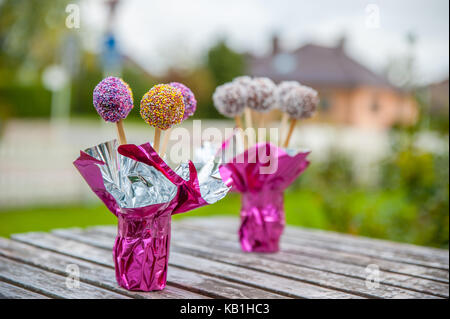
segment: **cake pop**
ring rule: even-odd
[[[175,124],[178,124],[182,121],[184,113],[184,102],[182,94],[178,89],[166,84],[158,84],[148,91],[143,97],[140,103],[140,113],[142,118],[150,125],[160,129],[165,130]]]
[[[169,85],[179,90],[182,94],[185,108],[183,117],[183,121],[185,120],[194,114],[196,110],[197,102],[193,93],[188,87],[181,83],[175,82],[171,82]],[[165,156],[166,149],[170,139],[171,127],[165,131],[162,145],[161,150],[161,157]]]
[[[284,106],[285,106],[282,102],[287,94],[292,90],[301,86],[300,82],[294,81],[283,81],[277,85],[277,103],[276,107],[283,111],[281,121],[280,128],[281,128],[279,136],[279,142],[278,140],[279,145],[281,145],[283,136],[284,136],[287,129],[289,118],[289,114],[285,113]]]
[[[273,108],[277,104],[276,86],[273,81],[268,78],[264,77],[259,77],[252,80],[247,87],[247,104],[250,108],[259,112],[266,112]]]
[[[252,83],[252,78],[248,76],[239,76],[234,79],[233,78],[233,83],[235,83],[241,87],[245,92],[248,92],[248,89]],[[248,106],[248,102],[246,99],[245,104],[244,113],[245,119],[245,123],[247,128],[252,128],[252,121],[251,110]]]
[[[107,77],[97,84],[93,92],[93,104],[99,115],[107,122],[112,122],[116,123],[119,137],[120,144],[126,144],[126,140],[123,128],[122,120],[126,118],[133,107],[133,95],[131,89],[126,82],[119,78],[115,77]]]
[[[319,99],[317,91],[309,87],[301,85],[292,89],[284,95],[284,96],[280,101],[281,105],[281,109],[285,112],[292,118],[298,119],[305,118],[310,118],[314,113],[316,109],[319,102]]]
[[[246,85],[248,98],[247,102],[247,106],[258,113],[252,115],[257,117],[258,127],[264,127],[265,115],[261,113],[266,113],[276,106],[277,101],[276,94],[276,86],[273,81],[268,78],[264,77],[256,77],[258,78],[253,78],[249,85]],[[257,130],[258,134],[259,137],[259,130]],[[251,121],[249,118],[249,122]]]
[[[299,82],[295,81],[281,81],[277,86],[277,90],[276,88],[277,94],[277,98],[278,102],[277,103],[277,107],[284,111],[283,107],[284,107],[283,103],[282,102],[288,93],[290,93],[293,89],[298,88],[302,85]]]
[[[281,101],[282,109],[291,117],[291,122],[288,134],[283,147],[287,147],[297,120],[304,118],[310,118],[314,113],[319,103],[319,99],[317,91],[309,87],[303,85],[293,89],[288,93],[284,97]]]
[[[142,118],[150,125],[155,127],[154,148],[158,153],[161,130],[165,130],[169,128],[173,125],[181,123],[183,119],[184,111],[185,107],[183,97],[180,90],[166,84],[159,84],[150,89],[143,97],[140,103],[140,113]]]
[[[215,106],[219,113],[220,113],[227,117],[234,117],[236,121],[238,127],[242,128],[240,120],[240,116],[244,110],[247,98],[246,93],[242,86],[234,82],[230,82],[217,87],[213,95],[213,101]]]
[[[237,83],[245,87],[248,87],[252,82],[252,78],[249,76],[239,76],[235,78],[234,78],[232,82]]]
[[[197,102],[195,97],[193,93],[188,87],[181,83],[176,82],[172,82],[168,84],[175,88],[179,89],[183,97],[185,108],[183,117],[183,121],[190,117],[195,113],[197,105]]]

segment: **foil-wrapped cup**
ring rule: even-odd
[[[308,167],[309,162],[306,158],[309,152],[299,152],[292,150],[285,150],[270,143],[258,143],[220,166],[220,172],[225,184],[232,186],[232,190],[241,193],[241,223],[239,231],[239,236],[242,250],[248,252],[260,252],[267,253],[279,251],[279,241],[285,226],[284,199],[284,190]],[[224,148],[230,147],[225,143]]]
[[[113,250],[117,283],[125,289],[143,291],[162,290],[166,284],[170,242],[171,220],[172,215],[189,211],[195,208],[214,203],[224,197],[230,188],[222,182],[219,171],[219,164],[216,157],[196,167],[192,162],[182,164],[173,171],[148,143],[139,146],[131,144],[118,146],[117,140],[113,140],[82,151],[74,164],[92,190],[103,202],[110,211],[118,217],[118,233]]]

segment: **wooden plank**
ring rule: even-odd
[[[292,236],[286,235],[285,241],[299,245],[309,245],[331,250],[336,250],[350,253],[361,254],[367,256],[380,258],[391,261],[417,265],[449,271],[448,259],[442,258],[436,254],[427,256],[399,250],[393,251],[386,249],[374,247],[369,247],[353,246],[351,241],[343,242],[331,240],[327,242],[323,240],[321,241],[307,238],[304,236]]]
[[[233,265],[201,258],[187,254],[176,252],[171,252],[171,264],[188,269],[195,269],[200,272],[212,275],[225,280],[230,280],[236,282],[271,291],[291,297],[298,298],[330,298],[334,299],[355,298],[359,298],[360,296],[302,282],[289,279],[282,277],[248,269]]]
[[[171,298],[181,298],[185,299],[200,298],[205,298],[204,296],[174,287],[169,286],[162,291],[148,292],[141,292],[129,291],[118,286],[115,279],[115,273],[113,269],[104,266],[59,254],[50,251],[0,237],[0,255],[14,260],[23,263],[43,269],[63,276],[67,275],[66,270],[68,265],[76,265],[79,270],[79,277],[81,281],[134,298],[156,299]]]
[[[193,256],[187,254],[172,251],[169,264],[182,268],[214,276],[228,281],[229,280],[270,291],[290,297],[301,298],[357,298],[361,296],[352,294],[298,281],[294,281],[286,278],[236,266]],[[78,229],[71,229],[69,230],[58,230],[54,232],[56,235],[89,244],[106,249],[111,249],[113,244],[113,238],[94,234]]]
[[[365,267],[370,264],[376,264],[385,271],[414,276],[421,278],[440,281],[448,284],[449,274],[447,270],[431,268],[424,266],[381,259],[374,256],[367,256],[356,253],[352,253],[334,250],[325,249],[322,247],[317,247],[307,244],[302,245],[292,244],[282,237],[282,251],[288,253],[295,255],[302,254],[324,259],[328,259],[344,263],[348,263]],[[237,232],[231,233],[230,231],[224,230],[221,223],[217,223],[221,227],[213,227],[209,224],[205,225],[202,219],[193,218],[190,222],[189,219],[183,219],[183,222],[176,223],[197,231],[203,231],[207,232],[213,236],[231,236],[236,241],[238,241]]]
[[[375,247],[393,252],[408,252],[413,256],[417,255],[420,258],[429,258],[432,260],[441,259],[444,263],[449,264],[449,259],[448,250],[431,247],[420,246],[406,243],[395,242],[382,239],[372,238],[361,236],[317,229],[297,226],[288,226],[285,228],[284,235],[298,237],[305,237],[320,241],[331,242],[351,242],[353,246],[366,248],[367,247],[371,248]],[[235,218],[222,216],[213,218],[215,225],[220,225],[221,229],[226,229],[232,232],[237,232],[240,222],[238,217]],[[187,223],[202,224],[204,223],[209,226],[211,226],[211,218],[186,218],[176,222]]]
[[[0,281],[0,299],[48,299],[48,297],[22,288],[17,286],[12,285],[2,281]]]
[[[279,254],[250,254],[242,252],[237,242],[224,240],[215,241],[206,236],[176,227],[172,238],[173,250],[177,251],[177,245],[181,249],[185,248],[193,254],[199,254],[206,258],[243,265],[251,268],[276,274],[280,273],[290,277],[328,287],[350,292],[356,292],[367,297],[392,298],[426,298],[430,296],[448,298],[448,284],[402,275],[380,273],[380,286],[376,289],[367,289],[365,282],[367,275],[364,267],[336,263],[323,265],[323,260],[308,260],[314,264],[308,263],[293,265],[277,259]]]
[[[448,295],[448,272],[441,270],[437,270],[413,265],[392,263],[392,262],[381,260],[374,260],[370,258],[338,253],[338,259],[329,259],[329,254],[324,257],[324,252],[320,250],[307,248],[299,248],[285,243],[282,250],[276,254],[259,254],[260,257],[274,260],[295,265],[303,266],[359,278],[365,278],[367,274],[365,271],[366,266],[370,264],[378,264],[381,268],[384,283],[403,288],[415,290],[421,292],[430,292],[430,286],[437,289],[436,293],[440,296],[443,289]],[[194,227],[176,222],[172,224],[174,230],[183,229],[190,231],[190,238],[188,242],[199,239],[200,243],[208,242],[208,245],[214,245],[218,244],[217,249],[240,250],[238,239],[236,234],[232,234]],[[107,226],[97,226],[91,228],[91,232],[108,234],[110,236],[115,236],[117,230],[113,227]],[[347,262],[352,261],[354,264]]]
[[[85,283],[81,281],[78,288],[76,287],[71,289],[66,286],[66,277],[62,276],[34,267],[27,265],[2,257],[0,257],[0,278],[1,280],[44,295],[55,298],[98,299],[96,298],[107,299],[117,298],[122,299],[129,297]]]
[[[218,278],[184,269],[176,268],[171,264],[168,271],[168,277],[173,284],[177,284],[195,290],[199,289],[199,292],[203,292],[207,291],[212,297],[220,298],[239,299],[287,299],[288,297],[277,294],[238,283],[228,281]],[[173,271],[173,269],[177,269],[177,271]]]
[[[412,280],[410,287],[399,287],[395,285],[385,285],[384,273],[379,287],[375,289],[368,289],[365,283],[366,275],[364,267],[358,267],[358,275],[348,276],[348,268],[346,274],[341,274],[323,269],[316,269],[302,265],[295,265],[264,257],[269,256],[276,256],[280,254],[250,254],[241,252],[238,242],[224,238],[218,240],[205,233],[195,232],[174,222],[172,236],[172,251],[177,251],[183,253],[258,270],[281,276],[351,293],[355,293],[364,297],[381,298],[419,298],[448,297],[448,285],[411,277],[407,278]],[[85,237],[98,241],[102,241],[102,234],[111,240],[115,236],[113,231],[99,232],[97,228],[82,231]]]
[[[303,232],[298,230],[290,225],[287,229],[283,237],[284,241],[294,244],[311,246],[333,251],[340,251],[384,259],[387,260],[413,264],[445,270],[449,269],[448,251],[440,251],[440,253],[436,253],[437,249],[427,249],[421,246],[417,251],[411,252],[410,245],[406,245],[406,249],[397,248],[394,250],[390,246],[382,247],[368,244],[364,245],[355,243],[349,240],[336,240],[336,232],[333,238],[327,239],[326,237],[321,240],[312,240],[308,238],[314,235],[307,231],[303,230]],[[197,220],[193,219],[184,219],[179,222],[184,223],[188,223],[196,225],[202,225],[206,227],[217,227],[219,224],[221,230],[232,231],[237,232],[239,220],[235,218],[203,218]],[[430,253],[424,254],[422,251],[427,251]],[[316,238],[322,236],[315,234]],[[371,241],[366,238],[366,243]]]
[[[267,291],[236,283],[232,283],[218,278],[178,268],[171,265],[168,271],[168,284],[216,298],[250,298],[269,299],[286,298],[286,297]],[[111,255],[111,245],[107,250],[99,247],[68,239],[62,240],[54,235],[45,233],[12,234],[12,238],[17,241],[77,258],[109,267],[114,269],[114,264]]]
[[[448,264],[449,261],[448,250],[431,247],[420,246],[407,243],[394,242],[382,239],[365,237],[363,236],[358,236],[350,234],[307,228],[288,226],[286,229],[286,234],[290,236],[307,236],[312,239],[324,241],[352,242],[352,246],[365,247],[374,247],[382,249],[387,249],[393,252],[408,252],[414,259],[414,256],[429,258],[434,261],[437,258]]]

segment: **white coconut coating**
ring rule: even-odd
[[[242,114],[246,105],[247,97],[246,92],[243,86],[235,82],[230,82],[217,87],[213,95],[213,99],[214,105],[220,114],[229,117],[233,117],[238,116]]]
[[[232,82],[235,83],[237,83],[246,87],[247,87],[252,83],[253,79],[249,76],[239,76],[235,78],[234,78]]]
[[[282,106],[282,110],[288,114],[292,118],[299,119],[306,118],[310,118],[315,112],[319,103],[319,99],[317,91],[309,87],[301,85],[300,87],[292,88],[280,101]]]
[[[281,81],[277,86],[277,99],[278,99],[277,103],[277,107],[284,111],[284,104],[282,101],[291,90],[301,87],[300,83],[296,81]]]
[[[247,90],[247,106],[259,112],[266,112],[270,110],[276,106],[277,101],[277,97],[276,86],[274,82],[268,78],[263,77],[253,78],[249,84],[245,86]]]

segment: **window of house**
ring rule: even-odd
[[[319,105],[321,110],[326,112],[327,111],[329,110],[330,106],[330,101],[328,97],[329,96],[322,95],[320,98],[320,103]]]
[[[372,99],[372,102],[370,107],[372,112],[375,113],[377,113],[379,110],[380,109],[379,100],[378,96],[375,95]]]
[[[274,68],[277,73],[282,74],[288,74],[292,72],[296,69],[297,65],[295,58],[292,54],[284,53],[278,53],[274,58],[272,63]]]

